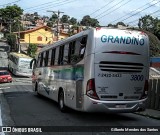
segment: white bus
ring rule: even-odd
[[[33,84],[33,89],[36,93],[47,97],[59,103],[60,110],[63,112],[66,106],[79,111],[92,112],[131,112],[140,111],[145,109],[145,102],[147,98],[149,71],[149,43],[148,36],[144,32],[129,30],[125,30],[106,28],[97,28],[95,29],[90,29],[79,33],[61,41],[59,41],[52,45],[43,48],[33,61],[31,62],[31,66],[33,66],[33,76],[32,80]]]
[[[33,58],[30,57],[24,54],[20,53],[13,52],[9,54],[9,57],[8,68],[14,75],[25,76],[31,77],[32,75],[32,69],[30,69],[30,63]]]
[[[0,69],[4,70],[5,68],[7,71],[8,67],[8,54],[10,51],[10,45],[8,45],[8,44],[4,42],[0,42]]]

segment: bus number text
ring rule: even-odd
[[[120,74],[108,74],[100,73],[99,72],[98,77],[122,77],[122,75]]]
[[[134,81],[143,81],[144,77],[143,75],[131,75],[131,79],[129,80]]]

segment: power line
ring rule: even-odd
[[[108,3],[97,10],[91,13],[90,16],[97,12],[101,10],[105,7],[114,2],[116,0],[112,0],[112,2],[108,2]]]
[[[36,7],[49,4],[54,2],[52,1],[50,2],[45,3],[38,5],[36,5]],[[35,8],[35,6],[31,6],[33,7],[29,7],[25,9],[23,10],[25,10],[33,8]],[[58,0],[54,0],[56,1]]]
[[[11,4],[17,3],[18,2],[22,0],[17,0],[6,4],[0,5],[1,6],[5,6]]]
[[[51,5],[46,7],[46,6],[43,8],[41,8],[30,10],[27,12],[32,11],[36,11],[34,10],[38,11],[41,10],[42,11],[50,8],[48,7],[52,7],[51,8],[60,6],[74,2],[76,1],[74,0],[71,1],[65,2],[63,0],[63,4],[62,2],[60,3],[55,3],[58,4],[53,6]],[[65,0],[65,1],[66,1],[67,0]]]
[[[160,2],[159,0],[158,2],[157,2],[154,4],[147,7],[136,13],[122,20],[122,22],[132,17],[133,16],[134,16],[147,9],[151,7]]]
[[[107,11],[108,11],[116,6],[124,1],[125,0],[121,0],[121,1],[115,4],[111,7],[98,15],[94,18],[96,18],[100,16]]]
[[[126,24],[131,24],[137,21],[139,21],[139,19],[135,19],[135,20],[129,22]],[[154,14],[158,12],[160,12],[160,10],[157,10],[152,13],[147,15],[151,15]]]
[[[57,0],[50,2],[44,3],[45,4],[37,5],[37,6],[30,7],[23,10],[27,10],[30,9],[30,10],[41,9],[41,8],[49,7],[54,5],[51,5],[51,3],[55,5],[55,4],[60,4],[66,1],[69,1],[69,0],[63,0],[63,1],[59,1],[58,3]],[[48,5],[48,6],[43,6],[43,5]],[[49,4],[49,5],[48,4]],[[40,7],[39,7],[40,6]]]
[[[148,3],[140,7],[129,13],[123,16],[122,16],[115,20],[109,23],[113,23],[117,21],[118,21],[118,20],[123,18],[129,14],[133,13],[138,10],[147,5],[151,3]],[[156,0],[152,0],[151,2],[155,1]]]
[[[113,12],[127,4],[133,0],[129,0],[126,2],[122,5],[121,5],[115,9],[104,15],[96,19],[100,19],[105,16]]]

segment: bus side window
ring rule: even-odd
[[[43,53],[41,53],[40,63],[40,67],[42,67],[43,61]]]
[[[69,59],[68,61],[69,48],[69,44],[66,44],[64,47],[63,62],[63,64],[68,64],[68,63]]]
[[[51,66],[54,65],[55,61],[55,59],[56,49],[52,49],[51,60]]]
[[[72,63],[71,64],[75,63],[76,60],[77,62],[77,58],[75,54],[75,45],[76,41],[72,41],[74,42],[70,42],[69,45],[69,52],[68,57],[69,55],[68,62],[68,63]]]
[[[58,65],[59,52],[59,47],[57,47],[56,50],[55,59],[55,63],[53,64]]]
[[[87,36],[83,36],[85,37],[78,38],[75,43],[74,54],[72,54],[70,55],[71,59],[71,64],[74,64],[78,62],[82,59],[83,59],[85,51],[87,40]]]
[[[48,65],[49,52],[50,51],[46,51],[45,60],[45,67],[49,66]]]
[[[59,52],[58,65],[63,65],[63,59],[64,49],[64,45],[62,46],[60,46]]]
[[[41,54],[39,54],[37,63],[37,67],[40,67],[41,58]]]
[[[51,66],[51,62],[52,54],[52,50],[49,50],[48,59],[48,65],[46,66]]]
[[[46,52],[47,51],[43,52],[43,58],[42,67],[45,67],[45,62],[46,58],[45,60],[46,56]]]
[[[83,36],[80,42],[80,48],[79,53],[79,57],[82,59],[84,56],[85,51],[87,42],[87,36],[84,37]]]

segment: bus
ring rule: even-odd
[[[0,42],[0,51],[6,52],[9,53],[10,51],[10,45],[8,45],[8,44],[4,42]]]
[[[5,70],[9,69],[8,68],[8,54],[10,51],[10,45],[8,45],[8,44],[4,42],[0,42],[0,69]]]
[[[117,29],[100,27],[102,28],[97,28],[89,29],[57,42],[52,45],[43,48],[31,62],[30,67],[33,67],[33,74],[32,79],[33,89],[37,95],[42,95],[58,102],[59,108],[63,113],[67,107],[68,107],[78,111],[91,112],[103,112],[126,113],[146,110],[145,109],[145,103],[147,98],[149,75],[149,41],[148,36],[144,32],[126,29]]]
[[[32,58],[26,55],[21,53],[11,52],[9,55],[8,69],[15,75],[22,76],[31,77],[32,75],[32,69],[30,69],[30,63],[32,59]]]

